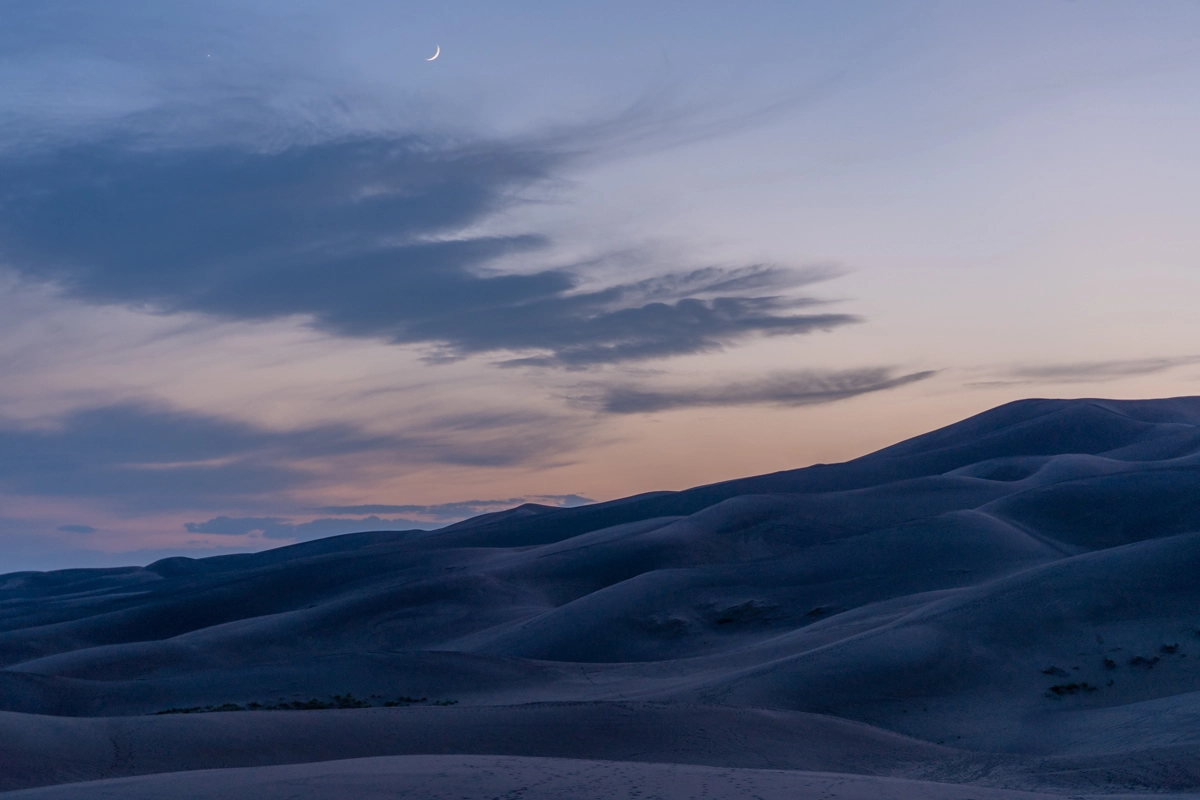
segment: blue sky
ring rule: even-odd
[[[521,502],[576,503],[848,458],[1011,399],[1029,396],[1155,396],[1195,394],[1200,367],[1192,305],[1200,292],[1200,168],[1191,152],[1200,133],[1200,8],[1191,2],[631,3],[17,2],[6,3],[0,43],[0,435],[0,570],[142,562],[161,555],[255,549],[362,527],[428,527]]]

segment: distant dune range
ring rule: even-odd
[[[496,797],[603,797],[623,780],[669,797],[958,797],[952,784],[970,784],[974,798],[1200,791],[1200,397],[1150,401],[1032,400],[1013,403],[852,461],[567,509],[528,505],[436,530],[351,534],[250,555],[164,560],[145,567],[0,575],[0,791],[196,769],[205,772],[23,791],[12,797],[332,797],[353,784],[357,796]]]

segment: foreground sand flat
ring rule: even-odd
[[[395,798],[424,798],[428,800],[562,800],[601,800],[636,797],[645,800],[687,800],[707,798],[753,798],[773,800],[1061,800],[1062,795],[821,772],[719,768],[689,765],[489,756],[397,756],[282,766],[199,771],[100,781],[4,793],[11,800],[219,800],[391,800]],[[1195,800],[1200,794],[1177,794],[1175,800]],[[1151,795],[1103,795],[1110,800]]]

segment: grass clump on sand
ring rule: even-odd
[[[1095,692],[1099,688],[1091,685],[1086,682],[1080,683],[1060,684],[1052,686],[1046,693],[1046,697],[1061,697],[1076,694],[1080,692]]]
[[[347,709],[378,707],[401,707],[427,702],[427,697],[415,698],[407,695],[385,700],[380,695],[373,695],[367,699],[360,699],[348,693],[343,695],[334,695],[328,700],[313,699],[289,701],[284,700],[274,703],[249,702],[245,706],[233,703],[217,705],[172,708],[155,712],[156,715],[206,713],[245,711],[273,711]],[[432,702],[433,706],[448,706],[457,704],[458,700],[439,700]]]

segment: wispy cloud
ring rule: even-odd
[[[127,403],[77,410],[48,427],[0,425],[0,491],[29,496],[103,497],[131,509],[182,509],[236,507],[260,497],[298,490],[331,480],[321,468],[346,459],[414,465],[427,464],[506,465],[535,460],[543,454],[562,452],[564,434],[545,418],[531,433],[527,424],[475,429],[465,438],[455,427],[463,422],[460,415],[444,428],[434,419],[420,434],[375,435],[347,423],[274,430],[231,419],[171,409],[155,405]]]
[[[620,386],[608,388],[598,395],[584,400],[605,412],[616,414],[647,413],[688,407],[762,405],[799,406],[833,402],[868,393],[882,391],[921,381],[933,376],[936,371],[924,371],[897,375],[892,368],[871,368],[830,372],[813,371],[782,373],[762,379],[724,384],[676,389],[658,389],[639,386]]]
[[[371,515],[358,519],[329,517],[298,523],[279,517],[238,517],[218,516],[203,522],[187,522],[183,527],[190,533],[236,536],[258,533],[265,538],[303,540],[349,532],[388,530],[431,529],[485,513],[504,510],[529,502],[541,502],[562,507],[571,507],[593,502],[590,498],[575,494],[549,495],[489,500],[471,500],[429,505],[403,505],[367,504],[344,506],[325,506],[311,509],[316,512],[344,516]],[[377,514],[404,514],[409,516],[397,518],[380,518]]]
[[[226,516],[219,516],[203,522],[188,522],[183,526],[189,533],[234,536],[241,536],[256,533],[267,539],[294,540],[300,541],[353,532],[397,530],[423,530],[439,527],[435,524],[407,519],[382,519],[376,515],[356,520],[324,518],[301,523],[293,523],[286,519],[274,517],[247,517],[233,518]]]
[[[594,499],[577,494],[567,494],[563,495],[535,495],[525,499],[537,502],[569,508],[594,503]]]
[[[536,495],[504,499],[470,500],[428,505],[402,504],[371,504],[328,506],[317,507],[310,510],[320,513],[340,515],[383,514],[402,514],[420,517],[431,521],[448,522],[456,521],[479,514],[506,509],[528,502],[536,502],[565,507],[571,507],[595,502],[591,499],[577,494],[561,495]]]
[[[1200,363],[1200,356],[1179,356],[1179,357],[1073,362],[1037,365],[1023,365],[1005,368],[995,371],[995,379],[969,382],[966,386],[979,388],[993,386],[1032,384],[1100,383],[1164,372],[1182,366]]]

